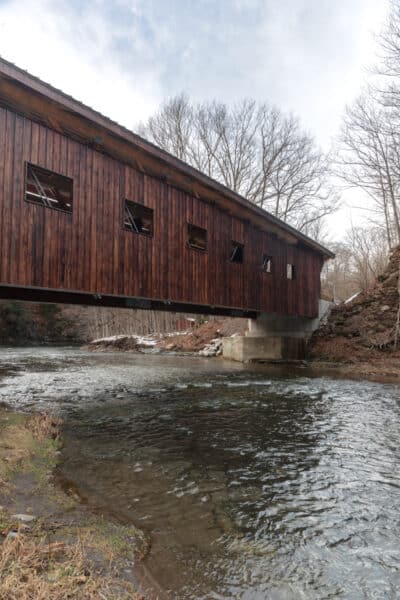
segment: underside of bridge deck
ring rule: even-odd
[[[130,309],[156,310],[174,312],[180,312],[198,314],[204,314],[255,319],[258,314],[254,311],[249,311],[220,306],[199,305],[191,303],[177,302],[137,297],[126,297],[110,295],[92,294],[64,290],[60,290],[30,287],[0,285],[0,299],[46,303],[69,304],[92,306],[101,306]]]

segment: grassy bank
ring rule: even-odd
[[[116,599],[140,599],[140,595],[135,590],[132,571],[134,563],[146,554],[148,545],[142,532],[131,526],[111,522],[100,515],[93,515],[87,507],[82,506],[77,497],[61,490],[54,480],[54,471],[59,460],[61,443],[61,422],[46,415],[25,416],[0,409],[0,600]]]

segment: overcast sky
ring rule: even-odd
[[[323,147],[328,148],[331,139],[337,132],[344,107],[357,95],[365,77],[365,68],[372,64],[376,50],[374,35],[379,32],[387,10],[388,0],[62,0],[0,0],[0,55],[130,128],[151,114],[163,99],[183,91],[196,100],[215,98],[230,102],[246,97],[268,102],[295,113]],[[338,219],[332,222],[336,230]]]

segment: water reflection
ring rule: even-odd
[[[214,362],[152,357],[110,359],[104,356],[93,358],[82,356],[71,380],[60,365],[57,375],[68,382],[58,392],[51,383],[54,372],[44,375],[52,400],[64,411],[66,428],[63,471],[94,505],[151,531],[152,549],[142,568],[152,597],[186,599],[246,599],[400,598],[399,544],[400,512],[399,387],[392,385],[277,374],[267,369],[250,369]],[[14,393],[27,388],[26,373],[2,382],[1,395],[13,389]],[[39,384],[31,372],[30,395]],[[69,391],[72,379],[80,394]]]

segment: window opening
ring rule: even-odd
[[[150,236],[153,234],[153,209],[125,199],[124,228],[132,232],[144,234]]]
[[[207,230],[191,224],[188,224],[188,246],[193,249],[203,251],[207,251]]]
[[[267,273],[271,273],[272,271],[272,257],[268,255],[264,254],[263,256],[262,263],[262,270]]]
[[[73,189],[73,180],[65,176],[60,175],[51,171],[27,163],[26,173],[25,200],[31,202],[53,209],[69,213],[72,213]]]
[[[244,257],[244,248],[243,244],[237,243],[239,242],[232,241],[232,248],[230,256],[230,261],[234,263],[243,263]]]
[[[292,264],[287,264],[287,279],[292,280],[294,280],[296,275],[296,270],[294,265]]]

